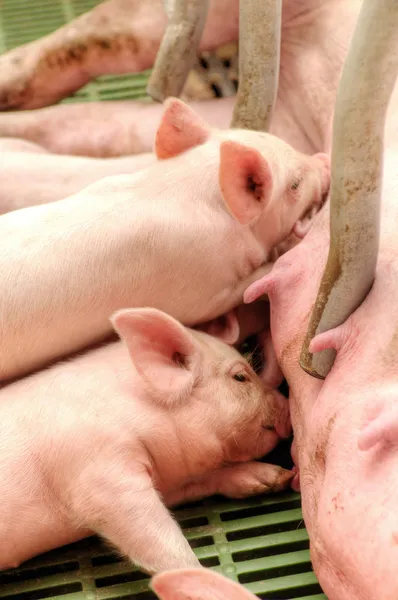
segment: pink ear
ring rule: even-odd
[[[154,150],[158,159],[164,159],[176,156],[189,149],[206,142],[210,135],[211,129],[209,125],[195,112],[190,107],[180,100],[176,98],[168,98],[164,104],[164,111],[155,139]]]
[[[272,174],[268,162],[257,150],[234,141],[223,141],[220,148],[220,165],[219,178],[221,191],[230,212],[241,224],[248,224],[260,215],[272,192]]]
[[[155,576],[151,581],[151,587],[161,600],[257,600],[255,596],[253,595],[242,586],[213,571],[204,569],[183,569],[171,571],[167,571]]]
[[[313,155],[312,158],[316,161],[323,167],[322,171],[321,184],[321,191],[322,195],[328,193],[330,188],[331,166],[331,159],[329,155],[325,153],[320,152]]]
[[[196,329],[206,332],[206,333],[223,341],[227,344],[232,345],[236,344],[239,338],[240,330],[238,320],[235,311],[231,310],[226,314],[207,322],[197,326]]]
[[[200,363],[200,353],[193,337],[186,328],[167,314],[151,308],[119,310],[110,318],[115,329],[126,344],[132,361],[138,373],[144,381],[149,393],[153,395],[154,399],[167,405],[186,400],[193,388]]]
[[[272,271],[264,276],[260,279],[254,282],[246,289],[244,293],[243,298],[245,304],[249,304],[256,301],[263,295],[268,294],[273,285],[275,281],[275,276]]]
[[[314,204],[310,209],[305,212],[305,213],[301,218],[297,220],[292,230],[292,231],[297,237],[301,239],[305,237],[308,232],[313,224],[314,218],[319,211],[322,206]]]

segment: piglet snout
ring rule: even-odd
[[[281,439],[290,437],[292,430],[288,400],[281,394],[276,390],[272,390],[272,395],[273,393],[275,403],[274,414],[274,427],[277,434]]]
[[[318,153],[313,156],[313,158],[316,162],[315,166],[319,169],[321,184],[321,192],[322,196],[329,192],[331,175],[331,167],[330,158],[328,154],[324,153]]]

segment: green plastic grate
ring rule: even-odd
[[[239,582],[261,598],[301,600],[326,600],[310,566],[308,537],[302,518],[299,494],[287,493],[269,497],[260,497],[240,502],[214,498],[174,511],[186,536],[203,565],[214,569]],[[21,568],[0,573],[0,600],[6,600],[149,600],[155,597],[147,588],[147,576],[116,555],[95,536],[81,542],[64,547],[26,562]],[[47,34],[96,5],[95,0],[0,0],[0,53]],[[104,76],[89,84],[64,102],[104,100],[145,97],[145,88],[149,71],[139,75],[125,76]]]
[[[303,524],[299,495],[291,493],[277,495],[236,502],[210,499],[174,512],[186,536],[202,564],[212,568],[241,583],[261,598],[313,600],[324,598],[310,566],[308,536]],[[25,563],[22,568],[0,573],[0,598],[4,600],[29,600],[47,598],[62,600],[106,600],[127,599],[148,600],[156,597],[147,588],[147,576],[113,553],[99,539],[92,537],[41,556]]]

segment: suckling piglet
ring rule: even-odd
[[[63,200],[46,205],[27,208],[4,215],[0,220],[0,278],[3,288],[0,294],[0,349],[0,381],[25,374],[104,338],[111,333],[108,316],[123,307],[152,306],[169,314],[187,326],[197,325],[221,316],[242,303],[244,289],[263,275],[273,249],[292,234],[303,236],[309,228],[313,216],[320,208],[330,180],[329,159],[325,154],[305,156],[271,134],[242,130],[214,131],[193,110],[177,99],[168,99],[156,137],[155,151],[159,161],[133,175],[108,177]]]
[[[146,571],[153,573],[180,567],[199,567],[199,562],[166,507],[218,493],[233,499],[286,488],[293,474],[277,466],[254,461],[269,452],[281,438],[291,434],[287,400],[276,391],[265,387],[244,358],[232,347],[205,333],[187,329],[169,315],[155,309],[121,309],[111,319],[122,340],[108,344],[8,385],[0,393],[0,568],[12,568],[35,555],[94,533],[100,534]]]

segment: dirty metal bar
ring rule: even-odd
[[[239,33],[239,86],[232,120],[231,127],[264,131],[268,131],[276,98],[279,78],[281,24],[282,0],[240,0]]]
[[[309,351],[309,345],[314,336],[341,325],[365,299],[374,281],[379,247],[380,213],[383,170],[383,151],[384,129],[387,109],[398,73],[398,0],[363,0],[361,11],[344,67],[338,91],[333,126],[330,222],[330,245],[328,258],[300,358],[300,366],[312,376],[323,379],[327,376],[335,360],[335,350],[328,349],[312,355]]]
[[[164,0],[166,12],[169,19],[147,87],[147,92],[154,100],[162,102],[169,96],[180,96],[186,81],[188,74],[195,62],[208,11],[209,0]]]

